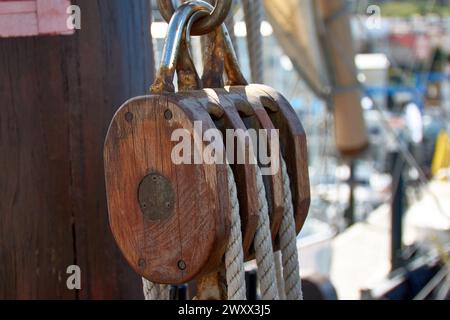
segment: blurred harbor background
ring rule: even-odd
[[[305,299],[450,299],[450,0],[234,0],[231,14],[226,21],[242,69],[248,81],[267,84],[282,93],[293,106],[306,132],[308,146],[311,204],[307,221],[297,240]],[[118,248],[109,225],[106,199],[103,150],[109,124],[119,106],[130,98],[147,94],[158,67],[167,32],[167,24],[159,13],[157,0],[0,0],[0,167],[2,171],[0,182],[0,299],[143,299],[142,279],[128,264]],[[81,290],[69,290],[66,284],[68,266],[77,265],[82,272]],[[198,72],[202,72],[202,38],[192,37],[192,52]],[[75,23],[72,29],[67,27],[71,7]],[[256,288],[252,266],[248,265],[249,274]]]

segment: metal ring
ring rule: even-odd
[[[214,8],[210,15],[207,17],[202,18],[196,22],[193,26],[191,34],[194,35],[202,35],[207,34],[211,32],[222,24],[226,20],[227,16],[230,11],[232,4],[232,0],[216,0]],[[158,0],[158,4],[161,14],[166,21],[169,23],[175,11],[175,9],[171,0]]]
[[[197,21],[198,21],[210,15],[210,12],[207,11],[202,9],[202,10],[196,12],[192,15],[186,28],[186,41],[188,45],[188,48],[190,48],[190,41],[192,33],[193,27]]]
[[[224,22],[221,26],[221,31],[224,39],[225,59],[225,71],[228,77],[228,85],[240,86],[244,86],[248,84],[240,69],[238,60],[227,28]],[[212,5],[201,0],[191,0],[186,3],[197,6],[202,5],[204,6],[201,8],[197,8],[197,13],[192,15],[187,26],[186,34],[188,37],[188,42],[191,34],[192,25],[196,26],[195,25],[195,19],[201,19],[201,14],[209,14],[213,9]]]

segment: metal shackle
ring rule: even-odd
[[[225,20],[227,16],[231,9],[232,4],[232,0],[216,0],[214,8],[208,3],[209,6],[211,6],[211,10],[208,13],[208,17],[204,16],[193,25],[192,31],[192,35],[202,35],[207,34],[211,32],[222,24]],[[171,0],[159,0],[158,3],[159,9],[164,19],[169,23],[176,11]]]
[[[213,7],[207,2],[200,0],[193,0],[183,4],[175,11],[169,24],[166,40],[163,50],[161,62],[154,82],[150,89],[152,93],[171,92],[175,91],[173,83],[182,42],[185,36],[188,42],[191,35],[192,28],[196,20],[212,11]],[[240,69],[238,61],[228,30],[224,23],[220,27],[224,41],[225,57],[225,70],[228,77],[228,85],[246,85],[247,83]]]

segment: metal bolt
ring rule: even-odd
[[[185,270],[186,268],[186,264],[183,260],[179,260],[181,261],[178,261],[178,268],[181,270]]]
[[[172,114],[171,110],[166,110],[164,113],[164,115],[165,119],[169,121],[170,120],[173,118],[173,114]]]
[[[132,122],[134,117],[133,113],[129,112],[128,111],[125,115],[125,118],[127,122]]]
[[[140,258],[138,262],[138,266],[141,268],[145,268],[146,266],[146,260],[142,258]]]

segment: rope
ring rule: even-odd
[[[250,65],[252,82],[257,83],[264,83],[264,68],[263,45],[263,39],[260,31],[263,18],[263,12],[262,5],[260,0],[242,0],[242,2],[247,30],[247,42]]]
[[[258,250],[255,250],[257,254],[258,274],[263,299],[275,299],[302,300],[303,298],[299,268],[298,255],[296,243],[296,235],[294,214],[290,184],[290,180],[287,172],[285,160],[281,158],[282,166],[284,201],[284,205],[285,209],[279,233],[281,251],[282,267],[280,264],[280,254],[278,253],[274,256],[270,239],[271,235],[264,188],[260,172],[257,173],[258,193],[259,200],[262,205],[260,209],[260,221],[255,238],[255,246],[264,246],[265,255],[258,257]],[[264,79],[263,54],[263,40],[260,31],[263,15],[262,6],[260,2],[255,0],[242,0],[247,30],[247,41],[251,71],[253,81],[257,83],[262,83]],[[276,286],[279,294],[273,293]],[[281,272],[284,276],[281,280]],[[275,272],[276,276],[271,273]]]
[[[143,289],[145,300],[169,300],[170,298],[170,286],[168,285],[162,285],[156,284],[144,278],[142,278],[143,284]]]
[[[160,294],[160,300],[170,300],[170,285],[161,285],[159,286]]]
[[[226,276],[227,284],[227,290],[228,300],[246,300],[245,274],[244,265],[244,257],[242,243],[242,239],[241,222],[239,210],[239,205],[237,195],[237,189],[232,170],[231,170],[230,166],[227,166],[228,176],[228,183],[231,207],[231,232],[225,255]]]
[[[143,289],[145,300],[155,300],[158,298],[159,294],[159,290],[158,285],[155,284],[151,282],[144,278],[142,278],[143,285]]]
[[[278,288],[278,292],[280,300],[286,300],[285,284],[283,276],[283,273],[281,257],[281,253],[282,252],[278,251],[274,253],[275,263],[277,282]]]
[[[287,171],[286,164],[283,158],[281,156],[281,165],[283,182],[284,200],[284,206],[285,210],[279,232],[279,236],[283,268],[283,275],[285,286],[286,298],[289,300],[302,300],[303,298],[299,268],[299,262],[296,241],[296,235],[294,213],[292,200],[292,196],[290,188],[290,180]]]
[[[225,21],[226,28],[227,27],[230,38],[233,45],[234,50],[237,56],[239,55],[238,49],[238,45],[235,32],[234,31],[235,22],[234,15],[234,11],[232,6],[232,10]]]
[[[279,233],[280,245],[281,252],[273,253],[271,238],[270,225],[265,190],[260,170],[257,168],[257,183],[260,218],[255,237],[255,248],[258,270],[258,278],[260,282],[261,295],[263,300],[274,300],[278,299],[297,300],[302,300],[303,298],[299,268],[299,262],[296,241],[296,236],[294,212],[290,187],[290,181],[284,159],[281,156],[281,163],[284,197],[284,213]]]
[[[268,212],[268,208],[265,189],[263,182],[262,175],[259,167],[256,167],[257,192],[259,205],[259,219],[255,236],[254,242],[257,267],[257,273],[261,294],[262,300],[278,300],[279,298],[276,277],[275,263],[271,237],[270,222]]]
[[[272,246],[269,216],[265,189],[260,169],[257,166],[257,187],[259,207],[259,219],[254,242],[256,259],[258,267],[257,271],[261,294],[263,300],[276,300],[280,299],[297,300],[303,299],[296,241],[296,236],[294,214],[290,184],[285,161],[281,157],[281,166],[282,172],[285,210],[280,228],[279,235],[281,251],[274,254]],[[227,166],[231,211],[231,232],[225,255],[228,300],[245,300],[246,294],[244,263],[244,256],[242,246],[241,223],[240,219],[236,185],[231,167]],[[143,287],[146,300],[170,300],[170,286],[155,284],[143,278]]]

